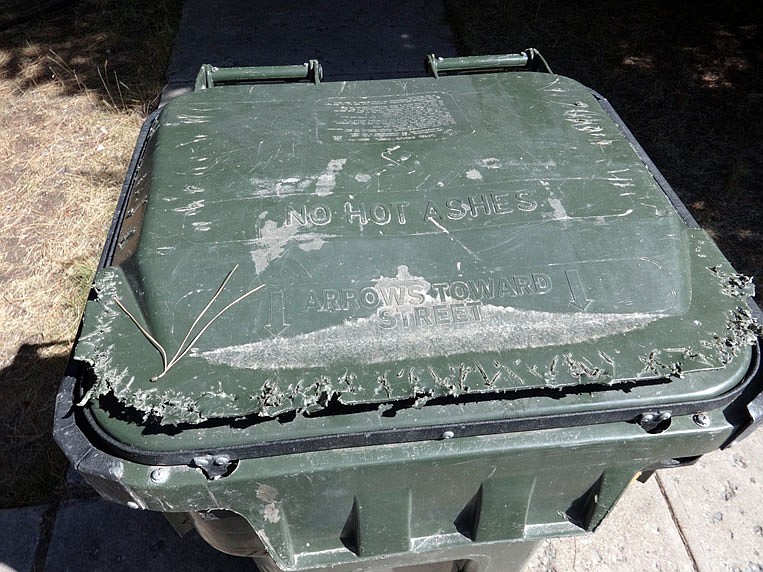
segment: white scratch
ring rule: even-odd
[[[342,159],[334,159],[330,160],[324,172],[317,178],[315,194],[319,196],[326,196],[331,194],[336,186],[336,177],[338,172],[342,171],[347,160],[346,157]]]
[[[397,146],[390,147],[385,150],[385,152],[381,153],[381,157],[386,160],[396,165],[399,165],[400,163],[396,161],[389,156],[389,154],[396,150],[400,149],[401,145],[395,145]]]
[[[198,210],[203,208],[205,203],[204,198],[200,200],[194,201],[185,206],[181,207],[176,207],[173,212],[184,213],[188,216],[192,216],[196,214]]]
[[[548,198],[547,201],[549,205],[553,208],[553,218],[559,220],[568,219],[570,218],[567,213],[560,199],[554,198]]]
[[[192,223],[192,227],[196,230],[202,232],[206,232],[212,229],[212,223],[209,221],[198,221]]]
[[[502,165],[501,161],[497,158],[493,157],[490,157],[482,159],[477,163],[482,167],[488,169],[500,169]]]
[[[456,243],[477,260],[481,261],[480,257],[470,249],[462,242],[456,238],[450,233],[448,229],[431,217],[428,217],[427,221],[428,220],[437,228],[447,235],[449,239]]]

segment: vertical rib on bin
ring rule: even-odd
[[[342,534],[342,542],[350,550],[360,557],[392,553],[407,552],[410,548],[411,524],[411,511],[412,503],[410,490],[378,493],[366,493],[355,496],[353,506]]]
[[[457,530],[475,542],[486,542],[509,539],[523,539],[528,509],[531,502],[535,485],[535,476],[520,475],[484,481],[476,494],[460,514],[455,523]]]

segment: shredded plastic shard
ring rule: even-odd
[[[188,514],[204,537],[223,551],[256,556],[265,570],[378,570],[447,561],[473,572],[504,571],[507,558],[520,558],[535,539],[595,529],[635,473],[694,458],[729,443],[757,425],[760,388],[757,311],[751,279],[737,274],[648,160],[605,99],[573,80],[553,74],[535,50],[506,56],[428,60],[433,77],[355,82],[322,82],[320,64],[232,70],[204,66],[194,93],[176,99],[148,119],[135,153],[59,400],[55,436],[81,472],[107,497],[146,508]],[[97,459],[117,459],[124,470],[117,480],[104,474]],[[145,476],[162,466],[162,483]],[[565,481],[547,478],[563,465]]]

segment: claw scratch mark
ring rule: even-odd
[[[481,258],[463,243],[452,235],[448,229],[438,222],[431,217],[428,217],[427,221],[428,220],[437,228],[447,235],[449,239],[456,243],[460,246],[468,253],[472,256],[478,261],[481,261]]]

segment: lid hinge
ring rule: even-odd
[[[219,68],[209,64],[203,64],[196,77],[194,91],[202,90],[221,85],[270,83],[275,82],[300,81],[310,81],[316,84],[320,83],[323,76],[322,65],[316,60],[310,60],[302,65],[276,66],[240,67]]]
[[[661,433],[667,429],[671,425],[672,411],[648,411],[643,413],[638,417],[637,421],[644,431],[654,434]]]
[[[217,480],[230,474],[238,465],[238,460],[232,460],[228,455],[222,454],[204,454],[194,457],[191,462],[190,466],[200,469],[209,480]]]
[[[493,71],[503,71],[513,68],[524,67],[532,71],[538,70],[553,73],[548,64],[541,54],[532,47],[522,52],[515,54],[472,56],[447,58],[439,57],[433,54],[427,55],[427,65],[433,76],[438,79],[440,75],[451,73],[471,73]]]

